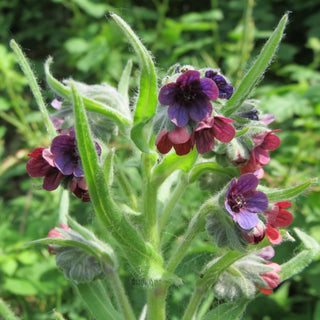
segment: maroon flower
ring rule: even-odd
[[[199,122],[204,120],[212,114],[212,106],[209,100],[217,100],[220,91],[214,81],[208,78],[204,78],[200,79],[200,72],[193,70],[189,70],[184,73],[174,82],[168,83],[161,88],[158,99],[162,105],[169,105],[168,114],[171,121],[178,127],[184,127],[188,122],[190,118],[195,121]]]
[[[281,243],[282,239],[282,237],[278,228],[286,227],[290,225],[292,223],[293,217],[291,213],[283,209],[287,208],[291,206],[291,203],[288,201],[282,201],[276,203],[271,210],[266,211],[265,213],[267,220],[266,227],[266,235],[271,243],[273,244],[277,244]]]
[[[260,222],[251,230],[241,230],[241,233],[244,238],[248,243],[253,244],[257,244],[261,242],[264,238],[266,233],[265,228],[263,225],[264,224]]]
[[[280,138],[272,133],[281,131],[280,129],[278,130],[274,130],[257,134],[253,138],[254,147],[251,151],[251,155],[250,158],[244,166],[240,168],[240,174],[249,173],[255,173],[259,178],[263,178],[264,172],[262,166],[266,165],[270,160],[270,156],[268,151],[272,151],[278,148],[281,142]]]
[[[223,117],[217,116],[215,117],[210,117],[200,122],[195,130],[195,141],[198,152],[202,154],[209,152],[213,149],[215,142],[215,138],[220,141],[226,143],[231,141],[235,135],[235,130],[233,126],[228,123],[234,122],[236,121]]]
[[[50,230],[47,237],[50,238],[58,238],[63,239],[66,237],[56,228]],[[58,250],[59,250],[60,246],[56,245],[47,245],[49,253],[52,254],[57,254]],[[69,231],[71,231],[71,230],[66,224],[60,223],[59,222],[59,227],[62,229]]]
[[[54,165],[50,165],[50,163],[43,157],[43,153],[50,150],[43,148],[36,148],[33,152],[27,155],[32,158],[27,162],[26,168],[28,173],[31,177],[44,177],[43,186],[44,190],[50,191],[55,190],[59,185],[64,176]]]
[[[230,98],[232,95],[234,90],[233,86],[230,85],[224,77],[220,75],[216,72],[212,70],[208,70],[205,74],[205,77],[208,78],[212,79],[216,84],[218,86],[219,92],[219,98],[224,99],[230,99]]]
[[[164,154],[168,153],[171,149],[173,147],[178,155],[184,155],[189,153],[192,148],[193,150],[194,142],[194,138],[193,134],[190,135],[186,129],[182,127],[176,127],[173,131],[168,132],[164,129],[162,129],[157,138],[155,143],[160,153]]]
[[[83,202],[89,202],[90,200],[89,192],[88,191],[88,187],[86,181],[84,177],[79,178],[75,177],[74,176],[70,182],[70,191],[75,194],[78,198],[82,199]]]
[[[226,194],[225,201],[225,207],[231,216],[234,221],[238,223],[241,228],[245,230],[250,230],[258,225],[259,221],[257,214],[265,211],[268,207],[268,198],[263,192],[255,190],[258,185],[259,181],[255,175],[251,174],[246,174],[239,177],[238,181],[234,178],[231,182]]]

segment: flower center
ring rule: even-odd
[[[231,195],[231,197],[229,197],[228,203],[232,211],[238,213],[241,209],[242,208],[246,205],[246,201],[243,195],[241,194],[233,194],[235,195]]]

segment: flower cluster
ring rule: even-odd
[[[37,148],[31,153],[27,155],[32,158],[27,163],[27,171],[31,177],[44,177],[43,188],[48,191],[55,190],[61,183],[65,186],[69,185],[71,192],[73,193],[84,202],[90,201],[87,184],[85,179],[81,161],[77,147],[75,133],[74,129],[70,129],[68,134],[63,134],[54,138],[51,144],[50,148]],[[102,150],[96,142],[96,149],[99,156]]]
[[[224,99],[229,99],[233,92],[233,87],[228,84],[227,80],[216,72],[210,70],[205,73],[205,77],[201,78],[201,73],[196,70],[187,70],[178,77],[175,82],[170,82],[164,85],[161,89],[158,98],[161,105],[168,106],[167,115],[171,123],[168,128],[163,128],[160,132],[155,143],[160,153],[164,154],[169,152],[173,146],[178,155],[186,155],[196,145],[197,151],[201,154],[209,152],[213,149],[216,139],[222,142],[227,143],[231,141],[235,135],[235,130],[231,123],[236,121],[220,116],[212,116],[213,108],[211,102],[219,98]]]

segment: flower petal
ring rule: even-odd
[[[215,144],[215,138],[212,130],[208,129],[205,129],[195,133],[196,146],[197,150],[200,154],[203,154],[211,151],[213,148]]]
[[[75,139],[72,137],[68,135],[61,135],[56,137],[55,137],[52,142],[50,150],[54,155],[64,153],[68,153],[73,152],[73,150],[75,147]]]
[[[170,119],[175,125],[179,127],[183,127],[188,123],[189,119],[188,111],[185,107],[180,105],[181,104],[175,103],[177,104],[170,105],[168,109],[168,115]]]
[[[200,78],[200,72],[195,70],[189,70],[183,73],[183,74],[179,76],[176,82],[179,86],[184,87],[188,85],[192,82],[198,80],[199,82]]]
[[[280,145],[281,141],[279,137],[273,134],[268,134],[265,138],[263,144],[263,148],[264,148],[271,151],[276,150],[279,146]]]
[[[172,144],[179,144],[187,142],[191,137],[191,136],[188,132],[184,127],[176,127],[176,128],[168,133],[168,137]]]
[[[65,175],[69,175],[73,174],[73,173],[75,166],[72,160],[73,160],[71,156],[68,154],[58,154],[54,159],[56,167]]]
[[[43,189],[50,191],[57,189],[63,177],[64,177],[62,173],[57,169],[56,168],[52,168],[47,174],[44,179],[43,184]]]
[[[281,210],[275,220],[273,225],[276,227],[280,227],[280,228],[289,226],[292,223],[293,219],[293,215],[289,212],[285,210]]]
[[[189,115],[191,119],[198,122],[202,121],[211,116],[212,111],[212,107],[211,103],[203,98],[197,98],[199,99],[193,101],[193,103],[189,108]]]
[[[157,137],[155,144],[160,153],[165,154],[167,153],[171,150],[172,146],[172,145],[169,139],[168,138],[167,133],[165,129],[162,129],[158,136]]]
[[[170,105],[174,104],[177,91],[179,91],[179,89],[176,83],[172,82],[173,83],[169,83],[163,86],[160,90],[158,98],[159,102],[163,105]]]
[[[251,212],[256,213],[260,213],[265,211],[268,207],[268,199],[267,195],[260,191],[254,191],[251,195],[246,198],[246,209]]]
[[[220,141],[226,143],[230,142],[234,137],[236,132],[235,131],[234,127],[227,122],[234,122],[233,120],[229,119],[227,119],[231,121],[227,121],[226,118],[220,117],[215,117],[214,119],[214,123],[213,128],[215,137]]]
[[[259,219],[257,215],[251,212],[245,210],[241,210],[239,213],[235,214],[234,213],[234,217],[237,222],[242,229],[246,230],[250,230],[255,227],[256,227],[259,222]]]
[[[270,243],[274,244],[278,244],[281,243],[282,239],[282,237],[279,230],[277,228],[273,228],[270,224],[266,224],[266,235],[270,242]]]
[[[263,166],[270,162],[270,156],[267,150],[260,146],[254,149],[254,151],[255,157],[257,162]]]
[[[252,173],[248,173],[239,177],[237,184],[237,191],[240,193],[242,193],[256,189],[259,183],[259,179],[253,174]]]
[[[199,80],[202,88],[202,92],[211,100],[216,100],[219,96],[219,91],[218,87],[214,81],[208,78],[203,78]]]

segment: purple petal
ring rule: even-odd
[[[203,99],[198,99],[200,100],[195,100],[189,109],[189,115],[191,119],[198,122],[202,121],[211,116],[212,110],[212,106],[210,102]]]
[[[55,157],[55,164],[58,169],[65,175],[69,175],[73,174],[74,168],[74,164],[71,157],[67,154],[60,154]]]
[[[75,147],[75,139],[72,137],[68,135],[61,135],[56,137],[55,137],[52,142],[50,150],[54,155],[62,153],[66,153],[73,152],[73,150]]]
[[[57,189],[64,175],[55,168],[52,168],[45,177],[43,183],[43,188],[48,191],[51,191]]]
[[[259,179],[253,174],[251,173],[247,173],[249,174],[245,174],[239,177],[236,188],[237,188],[237,192],[242,193],[256,189],[259,183]]]
[[[196,147],[199,153],[202,154],[209,152],[212,150],[215,144],[215,141],[214,136],[212,130],[208,129],[204,129],[204,130],[197,132],[196,133],[195,137],[196,143]]]
[[[175,125],[179,127],[183,127],[188,123],[189,119],[189,117],[187,109],[179,104],[172,104],[174,105],[170,105],[168,109],[168,115],[170,119]]]
[[[248,211],[243,210],[236,214],[234,215],[235,219],[241,228],[245,230],[249,230],[255,227],[256,227],[259,222],[259,219],[257,215]]]
[[[54,160],[54,156],[49,149],[44,149],[42,152],[42,157],[51,165],[49,166],[55,167]]]
[[[183,87],[186,86],[192,82],[196,80],[200,81],[200,72],[195,70],[190,70],[188,71],[187,71],[180,76],[178,78],[176,82],[178,85]]]
[[[84,172],[81,164],[78,164],[74,169],[74,176],[78,177],[81,178],[79,177],[84,177]]]
[[[254,191],[250,196],[246,198],[246,209],[251,212],[255,213],[259,213],[263,212],[268,209],[268,199],[267,195],[260,191]]]
[[[202,92],[211,100],[215,100],[218,98],[219,94],[219,90],[215,82],[212,80],[208,78],[203,78],[199,80],[202,88]]]
[[[175,100],[176,93],[179,89],[177,86],[177,84],[172,82],[167,84],[162,87],[159,93],[158,99],[161,104],[164,105],[170,105],[174,104]]]
[[[228,123],[228,121],[224,120],[227,118],[219,117],[214,117],[215,120],[213,128],[215,137],[220,141],[226,143],[230,142],[234,137],[235,135],[235,130],[233,126]]]
[[[267,150],[266,150],[261,147],[258,147],[254,149],[254,150],[256,161],[262,165],[264,165],[268,164],[270,160],[270,156]]]

